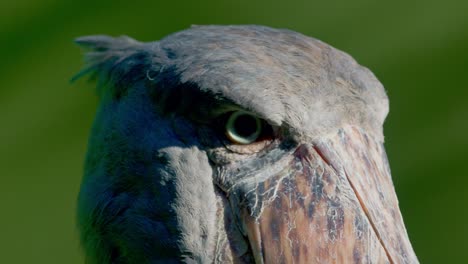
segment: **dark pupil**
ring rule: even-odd
[[[242,137],[248,137],[255,133],[257,129],[256,119],[251,116],[247,115],[241,115],[236,118],[234,125],[235,133]]]

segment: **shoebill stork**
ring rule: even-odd
[[[128,37],[91,36],[78,38],[77,43],[87,49],[87,66],[78,76],[90,74],[96,78],[100,103],[90,139],[81,189],[78,200],[78,223],[87,263],[418,263],[407,235],[398,204],[383,143],[382,126],[388,111],[388,100],[382,85],[370,71],[356,63],[350,56],[320,41],[292,31],[258,26],[195,26],[154,42],[142,43]]]

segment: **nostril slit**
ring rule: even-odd
[[[313,145],[313,148],[325,163],[332,167],[333,167],[333,166],[329,160],[325,155],[320,148],[315,145]]]

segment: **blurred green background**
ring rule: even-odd
[[[82,67],[82,53],[71,41],[77,36],[103,33],[113,35],[126,34],[143,41],[158,40],[169,33],[187,28],[191,24],[258,24],[291,29],[313,36],[349,53],[362,64],[370,68],[384,84],[390,97],[391,111],[385,126],[386,144],[401,208],[413,246],[422,263],[468,263],[468,193],[466,189],[468,182],[468,81],[468,1],[339,1],[250,1],[246,0],[234,1],[125,1],[1,0],[0,5],[0,254],[0,263],[83,263],[74,222],[75,201],[79,187],[88,134],[96,107],[94,84],[81,81],[71,86],[68,79]]]

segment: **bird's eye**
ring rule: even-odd
[[[262,121],[257,117],[247,112],[243,111],[233,111],[229,116],[226,123],[226,134],[230,141],[234,143],[244,145],[249,144],[254,142],[258,139],[262,132]]]

